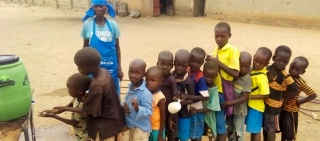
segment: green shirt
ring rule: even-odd
[[[207,101],[203,101],[203,107],[206,107],[212,111],[204,113],[204,118],[205,122],[211,129],[213,134],[216,136],[217,132],[216,131],[216,120],[215,111],[220,111],[221,109],[220,110],[219,96],[218,89],[215,85],[214,87],[208,88],[209,94],[209,99]]]

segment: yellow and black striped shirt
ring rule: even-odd
[[[301,92],[303,92],[308,96],[314,94],[315,94],[315,92],[312,88],[308,86],[305,80],[300,77],[298,78],[294,78],[294,80],[299,87],[299,92],[293,99],[289,100],[287,104],[284,106],[284,110],[285,110],[289,112],[298,112],[299,110],[299,108],[297,104],[298,99]],[[289,95],[287,94],[289,93],[285,92],[285,96]]]

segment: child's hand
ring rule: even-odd
[[[126,103],[124,103],[122,107],[122,111],[127,115],[130,113],[129,109]]]
[[[188,95],[186,94],[180,94],[180,96],[181,100],[186,101],[188,100]]]
[[[52,108],[55,110],[54,113],[55,114],[59,114],[64,112],[67,111],[66,108],[66,106],[59,106]]]
[[[158,137],[157,141],[165,141],[163,137],[164,136],[159,134]]]
[[[118,77],[120,80],[121,81],[122,81],[124,74],[120,68],[118,71]]]
[[[40,112],[38,116],[43,117],[52,117],[54,115],[53,110],[45,110],[41,112]]]
[[[175,124],[176,125],[171,119],[169,122],[169,127],[172,132],[176,131],[174,129]]]
[[[212,55],[207,55],[206,59],[204,60],[207,61],[213,61],[217,59],[211,56]]]
[[[221,108],[224,109],[225,109],[229,106],[230,106],[229,102],[227,101],[223,101],[225,102],[221,104]]]
[[[132,98],[132,105],[136,111],[137,113],[139,109],[138,101],[138,98],[136,96],[133,100]]]
[[[192,107],[191,107],[189,111],[190,115],[193,115],[197,114],[198,110],[197,112],[197,109],[196,109]]]

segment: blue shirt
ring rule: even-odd
[[[129,88],[124,100],[123,103],[127,103],[129,110],[130,113],[129,114],[125,116],[126,121],[126,125],[130,128],[138,127],[139,128],[143,131],[148,133],[152,132],[150,117],[153,111],[152,110],[152,94],[147,88],[144,80],[140,87],[136,88],[137,89],[132,90],[132,83],[129,84]],[[138,112],[135,111],[133,107],[131,102],[136,96],[138,100],[139,109]]]

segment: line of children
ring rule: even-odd
[[[66,123],[72,125],[76,128],[80,122],[85,124],[85,120],[77,120],[74,113],[72,120],[67,120],[55,115],[65,111],[75,112],[81,118],[87,117],[86,130],[80,130],[84,135],[78,135],[78,139],[89,140],[123,140],[122,132],[129,128],[129,141],[166,141],[186,141],[190,139],[194,141],[200,141],[205,132],[211,141],[214,137],[219,141],[225,141],[227,136],[230,141],[243,141],[244,124],[246,124],[246,131],[251,134],[251,141],[261,141],[261,130],[263,126],[263,137],[265,141],[275,141],[275,134],[279,121],[278,117],[281,112],[280,128],[282,132],[282,140],[295,140],[297,131],[299,105],[314,99],[317,95],[300,76],[304,73],[308,65],[308,60],[303,57],[297,57],[290,65],[290,75],[284,71],[291,57],[291,49],[285,45],[277,47],[273,57],[271,50],[265,47],[260,47],[252,58],[248,52],[241,52],[227,41],[231,36],[231,29],[229,23],[221,22],[215,26],[215,39],[218,47],[214,49],[212,56],[206,54],[202,48],[196,47],[189,52],[183,49],[178,50],[175,55],[168,51],[161,51],[158,56],[157,66],[150,67],[146,73],[146,62],[140,59],[135,59],[130,62],[128,74],[130,81],[127,93],[121,105],[113,82],[109,72],[99,67],[100,59],[99,53],[94,48],[83,48],[76,53],[74,61],[83,77],[90,75],[94,77],[90,80],[86,77],[90,86],[86,87],[79,82],[71,86],[74,81],[66,84],[71,96],[83,103],[83,107],[78,106],[72,110],[65,107],[54,107],[59,111],[45,110],[45,117],[53,117]],[[180,98],[182,107],[178,114],[171,114],[168,110],[168,104]],[[224,81],[229,82],[234,93],[234,98],[230,98],[225,92]],[[298,100],[298,95],[302,91],[308,95],[307,99]],[[90,89],[84,101],[85,89]],[[268,66],[271,56],[273,61],[272,65]],[[203,72],[200,70],[204,63]],[[174,72],[170,71],[174,65]],[[85,136],[86,131],[89,137]]]

